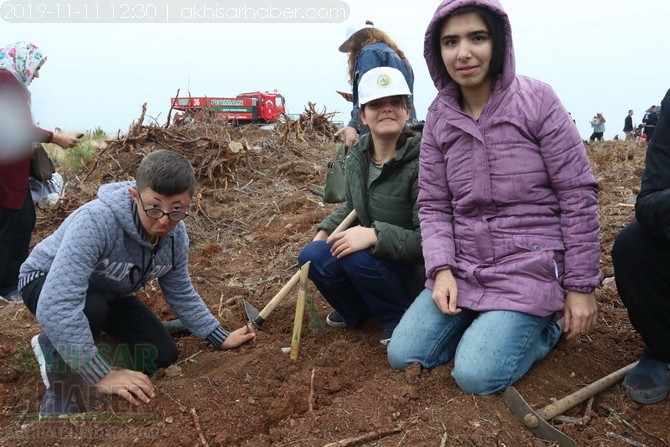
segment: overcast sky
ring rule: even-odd
[[[319,8],[322,15],[332,6],[347,8],[351,19],[371,20],[394,39],[409,58],[415,72],[414,101],[420,120],[436,93],[422,56],[424,31],[439,2],[431,0],[247,0],[166,1],[134,0],[130,4],[143,6],[145,15],[155,15],[164,23],[121,23],[121,14],[130,15],[129,7],[110,10],[112,3],[89,1],[86,14],[108,17],[113,23],[73,23],[84,14],[81,4],[76,11],[69,6],[84,0],[43,0],[51,9],[38,11],[36,2],[31,14],[60,14],[61,23],[10,23],[8,15],[22,13],[14,4],[29,2],[21,0],[0,1],[0,45],[20,40],[29,40],[41,47],[49,59],[32,86],[34,120],[47,129],[56,126],[75,132],[101,127],[110,134],[126,132],[131,122],[139,117],[142,104],[147,102],[148,114],[162,124],[166,121],[171,99],[179,88],[181,95],[206,96],[233,96],[241,92],[276,89],[285,96],[289,113],[302,113],[308,102],[315,102],[318,110],[338,113],[335,119],[347,121],[351,107],[335,91],[348,89],[346,55],[336,49],[344,39],[347,24],[334,15],[318,23],[288,19],[266,23],[237,23],[233,20],[205,23],[199,16],[202,7],[219,8],[237,3],[258,9],[272,5]],[[635,110],[634,123],[639,123],[646,108],[659,103],[670,84],[670,60],[667,56],[667,43],[660,41],[670,15],[670,3],[666,0],[647,0],[643,3],[606,0],[500,0],[511,18],[518,73],[550,83],[573,116],[584,139],[592,133],[588,121],[599,111],[607,118],[605,139],[622,134],[623,121],[629,108]]]

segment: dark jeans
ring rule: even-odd
[[[112,365],[150,373],[174,363],[178,356],[178,350],[174,341],[155,314],[134,295],[129,295],[108,300],[109,295],[88,289],[84,311],[97,347]],[[39,298],[46,276],[42,276],[27,284],[21,292],[25,304],[32,313],[36,313]]]
[[[356,327],[372,316],[379,320],[383,329],[393,329],[415,298],[411,290],[416,270],[413,265],[376,258],[367,250],[362,250],[340,259],[333,257],[330,252],[332,246],[323,241],[313,241],[301,250],[298,260],[300,267],[310,260],[309,277],[332,307],[340,313],[348,326]]]
[[[604,132],[593,132],[591,136],[590,137],[590,141],[594,141],[597,140],[602,141]]]
[[[36,214],[30,191],[28,190],[22,210],[0,208],[0,295],[4,295],[14,290],[17,286],[20,266],[28,258],[31,235],[36,221]]]
[[[619,295],[627,308],[630,321],[645,342],[647,354],[651,357],[670,364],[670,241],[664,238],[653,237],[643,230],[638,222],[634,221],[623,229],[616,238],[612,252],[616,283]]]

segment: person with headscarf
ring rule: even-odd
[[[388,35],[377,27],[369,20],[361,24],[353,24],[348,27],[346,40],[339,46],[339,51],[348,54],[348,68],[349,82],[352,86],[352,99],[353,105],[351,113],[351,118],[347,125],[337,131],[335,136],[343,135],[345,147],[350,147],[357,139],[361,135],[368,132],[368,128],[361,120],[359,112],[360,107],[359,100],[359,83],[363,75],[369,70],[379,67],[391,67],[399,70],[403,75],[413,96],[414,75],[412,68],[404,53]],[[413,97],[409,96],[411,108],[407,123],[411,125],[416,123],[416,113],[413,103]]]
[[[39,77],[40,71],[46,60],[44,53],[34,44],[27,42],[18,42],[0,47],[0,296],[7,300],[18,299],[17,285],[20,266],[28,256],[31,235],[36,221],[35,209],[29,186],[29,172],[33,145],[38,142],[53,143],[66,149],[77,145],[77,138],[64,133],[55,133],[39,128],[33,124],[31,109],[31,96],[28,87],[34,79]]]
[[[482,395],[501,392],[521,378],[558,343],[563,333],[570,340],[590,331],[597,322],[597,304],[593,292],[599,284],[600,253],[597,185],[579,132],[553,89],[543,82],[516,74],[510,20],[498,0],[442,0],[426,30],[423,53],[438,93],[428,110],[420,151],[418,207],[427,285],[403,316],[392,337],[387,352],[391,366],[401,370],[416,362],[427,369],[453,361],[452,377],[465,393]]]

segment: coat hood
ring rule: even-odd
[[[135,186],[135,181],[128,181],[101,185],[98,191],[98,197],[108,208],[112,218],[116,220],[119,226],[134,240],[143,245],[147,244],[147,236],[143,230],[134,202],[127,189]]]
[[[456,10],[463,7],[472,6],[487,8],[502,18],[505,30],[505,53],[502,76],[494,81],[494,90],[506,89],[515,78],[515,63],[511,27],[508,16],[500,3],[496,0],[443,0],[438,7],[426,30],[424,44],[424,54],[429,72],[438,91],[450,95],[458,96],[459,87],[446,73],[439,49],[439,35],[444,19]]]

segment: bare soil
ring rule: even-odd
[[[357,329],[334,329],[324,324],[330,308],[313,285],[309,284],[298,360],[292,360],[285,349],[291,345],[298,289],[293,290],[267,319],[255,343],[233,351],[217,351],[190,334],[176,337],[181,354],[176,365],[152,376],[159,394],[150,404],[132,408],[118,397],[100,397],[89,414],[64,421],[35,421],[39,400],[44,390],[28,341],[41,329],[21,302],[0,307],[0,444],[4,446],[251,446],[255,447],[368,446],[524,446],[535,447],[557,445],[536,436],[507,408],[500,395],[474,396],[463,394],[450,376],[452,362],[429,371],[414,367],[402,373],[391,369],[378,339],[379,326],[373,320]],[[206,125],[197,129],[165,129],[135,125],[127,135],[109,143],[81,172],[62,171],[67,182],[64,198],[54,208],[40,209],[33,244],[49,234],[73,209],[92,198],[100,183],[131,178],[142,154],[164,146],[187,153],[198,170],[200,189],[193,217],[187,224],[192,240],[190,271],[201,297],[226,328],[237,328],[247,321],[243,300],[261,309],[297,271],[296,257],[300,248],[314,237],[316,224],[336,206],[325,204],[309,189],[323,185],[327,160],[333,155],[332,133],[315,129],[314,120],[270,131],[251,126]],[[634,199],[644,167],[645,147],[614,141],[586,146],[601,189],[600,197],[603,286],[597,291],[600,313],[597,329],[573,343],[562,343],[515,385],[532,408],[539,409],[638,359],[643,347],[615,290],[610,253],[615,234],[634,217]],[[670,400],[644,407],[623,396],[619,383],[596,395],[591,405],[580,403],[564,413],[567,418],[552,423],[581,446],[670,446]],[[155,284],[149,284],[140,296],[166,321],[174,318]]]

